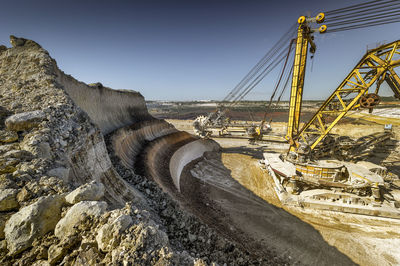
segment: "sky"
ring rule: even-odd
[[[84,1],[15,0],[1,2],[0,17],[0,43],[9,47],[9,35],[31,39],[42,45],[57,62],[60,69],[79,80],[87,83],[100,82],[104,85],[116,89],[126,89],[139,91],[148,100],[222,100],[301,15],[316,15],[320,12],[344,7],[364,2],[357,0],[316,1],[262,0],[196,0],[176,1],[170,0],[115,1],[93,0]],[[400,23],[397,23],[363,29],[326,34],[315,34],[317,50],[313,60],[308,62],[304,92],[304,99],[324,99],[330,95],[366,52],[367,47],[373,48],[379,43],[389,42],[400,39]],[[273,72],[250,93],[246,99],[268,100],[279,73]]]

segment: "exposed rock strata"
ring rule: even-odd
[[[153,119],[151,115],[147,112],[147,108],[143,97],[139,92],[123,90],[113,90],[101,85],[89,86],[82,82],[77,81],[73,77],[66,75],[57,68],[55,70],[57,83],[64,89],[75,103],[86,112],[89,116],[98,126],[104,135],[109,133],[119,128],[139,122]]]
[[[116,159],[118,174],[108,155],[103,135],[123,127],[129,126],[129,136],[134,135],[138,143],[128,137],[135,148],[126,150],[126,166],[134,165],[136,170],[172,190],[171,179],[167,180],[163,174],[169,172],[169,158],[178,148],[196,139],[186,133],[179,132],[167,123],[155,120],[147,112],[144,100],[140,93],[128,91],[115,91],[98,84],[89,86],[70,77],[58,69],[56,63],[41,46],[32,41],[12,36],[11,41],[13,48],[0,48],[0,190],[4,192],[3,210],[0,214],[0,238],[5,237],[0,243],[0,264],[5,265],[19,264],[28,265],[59,264],[90,265],[97,263],[109,264],[148,265],[202,265],[213,262],[234,264],[285,263],[280,258],[255,258],[243,251],[192,216],[180,210],[177,204],[173,201],[152,182],[121,165]]]

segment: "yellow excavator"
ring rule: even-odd
[[[332,146],[333,142],[339,143],[331,136],[327,137],[332,128],[350,111],[355,109],[366,108],[371,112],[380,101],[379,92],[381,85],[385,80],[394,93],[395,97],[400,98],[400,80],[394,69],[400,65],[400,55],[399,40],[368,51],[334,92],[328,98],[308,122],[301,126],[300,119],[303,101],[303,93],[308,52],[315,53],[314,33],[338,32],[342,31],[400,22],[400,3],[396,1],[371,1],[318,14],[316,17],[300,16],[297,21],[297,27],[292,27],[250,71],[224,99],[228,106],[232,106],[236,104],[245,96],[269,73],[281,62],[285,62],[282,71],[265,112],[263,121],[257,124],[236,124],[226,118],[224,108],[220,108],[207,116],[200,116],[193,123],[195,133],[202,137],[211,136],[213,131],[217,131],[219,137],[244,137],[256,142],[288,142],[290,146],[287,154],[290,159],[303,161],[317,154],[328,155],[329,151],[328,146]],[[291,75],[291,87],[288,119],[286,137],[282,137],[270,134],[271,128],[270,123],[266,123],[267,114],[280,84],[285,84],[277,101],[278,104],[289,80]],[[295,45],[294,61],[290,72],[285,72],[286,64],[291,53],[293,41]],[[288,54],[279,47],[286,47],[289,41]],[[282,79],[286,75],[286,82],[280,83]],[[348,145],[338,145],[334,147],[345,146],[348,150]],[[321,24],[315,28],[314,24]]]
[[[368,108],[372,113],[372,109],[380,102],[379,91],[381,84],[386,81],[396,97],[400,99],[400,78],[393,69],[400,65],[400,40],[389,43],[368,51],[338,87],[320,107],[310,120],[300,129],[300,118],[307,57],[307,51],[315,52],[316,47],[314,43],[312,34],[315,32],[325,33],[327,28],[324,24],[317,29],[311,29],[311,23],[323,23],[325,16],[322,12],[315,17],[313,18],[302,16],[298,19],[298,30],[290,96],[289,115],[286,138],[290,144],[289,153],[292,159],[302,159],[314,150],[328,134],[335,125],[351,110],[359,108]],[[371,87],[376,83],[376,89]]]
[[[357,203],[365,206],[370,205],[368,197],[372,196],[376,202],[381,202],[376,206],[378,212],[382,205],[382,198],[394,201],[386,193],[393,175],[387,172],[386,168],[367,162],[363,164],[355,163],[344,160],[320,160],[315,155],[315,151],[330,150],[333,143],[325,140],[332,129],[349,111],[359,108],[366,108],[371,112],[380,102],[379,92],[382,83],[386,81],[396,97],[400,99],[400,79],[394,69],[400,65],[400,40],[380,46],[367,52],[337,88],[320,107],[310,120],[300,127],[300,119],[308,50],[313,54],[316,48],[312,34],[316,32],[323,33],[327,32],[327,27],[323,25],[315,29],[311,28],[314,23],[323,24],[325,16],[323,12],[314,17],[310,18],[302,15],[298,20],[298,25],[295,54],[293,68],[287,131],[285,138],[289,144],[289,148],[286,154],[264,153],[264,162],[275,182],[278,196],[281,200],[288,198],[295,199],[299,201],[310,201],[306,204],[320,205],[323,201],[325,208],[342,210],[349,204]],[[378,136],[374,138],[364,138],[356,145],[362,148],[380,141]],[[360,213],[371,214],[370,209],[360,210]],[[388,214],[396,217],[400,215],[396,209],[393,213]],[[287,195],[298,195],[307,190],[308,192],[299,197]],[[339,204],[331,203],[345,199]],[[381,136],[387,139],[388,133]],[[333,155],[330,151],[324,155]],[[358,153],[358,149],[353,150]]]
[[[261,167],[267,168],[275,184],[275,190],[282,203],[297,206],[311,206],[316,208],[400,218],[400,201],[389,192],[397,189],[393,182],[398,182],[399,178],[388,171],[385,167],[366,161],[348,160],[350,156],[354,158],[377,146],[390,137],[390,133],[381,135],[367,136],[356,141],[335,137],[329,134],[332,129],[349,111],[364,108],[371,112],[380,102],[379,94],[382,83],[386,81],[396,97],[400,99],[400,79],[394,69],[400,65],[400,40],[369,50],[336,89],[323,103],[308,122],[300,124],[303,99],[303,93],[308,53],[315,53],[316,49],[313,33],[335,32],[399,22],[400,3],[396,1],[372,1],[318,14],[314,17],[299,16],[296,27],[292,27],[278,42],[223,100],[233,105],[242,99],[280,62],[285,62],[282,71],[272,95],[263,119],[259,126],[256,125],[247,137],[256,141],[271,141],[288,143],[289,147],[284,153],[268,152],[264,153],[264,160],[260,161]],[[263,129],[270,106],[277,92],[281,80],[286,80],[277,101],[279,102],[291,78],[291,86],[288,123],[285,137],[269,140]],[[223,121],[223,112],[216,112],[201,120],[196,120],[194,124],[195,131],[207,136],[212,129],[225,130],[228,126],[217,121]],[[295,45],[293,65],[289,72],[285,69],[292,47],[294,37]],[[287,56],[281,48],[290,41]],[[337,159],[327,158],[332,156]],[[341,149],[337,153],[336,148]]]

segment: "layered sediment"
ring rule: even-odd
[[[275,256],[264,258],[255,256],[219,234],[192,215],[180,209],[177,203],[161,190],[177,192],[171,175],[178,176],[174,167],[179,164],[179,169],[185,166],[170,160],[179,149],[198,140],[184,132],[180,132],[164,121],[157,120],[148,114],[143,97],[137,92],[110,89],[98,84],[87,85],[63,73],[45,49],[33,41],[11,37],[13,47],[0,49],[0,261],[3,265],[22,264],[92,264],[201,265],[213,263],[248,264],[286,263],[284,259]],[[103,136],[111,133],[110,143],[107,147]],[[199,154],[191,154],[186,161],[197,158]],[[114,156],[110,159],[109,152],[115,152],[120,158]]]

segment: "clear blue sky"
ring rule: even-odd
[[[99,82],[116,89],[131,89],[140,91],[148,100],[178,100],[223,99],[258,60],[262,57],[297,18],[302,14],[316,15],[319,11],[325,11],[363,2],[358,0],[314,1],[265,0],[237,1],[233,0],[171,1],[166,0],[152,1],[104,1],[100,0],[78,1],[27,1],[2,1],[0,12],[0,43],[9,46],[9,34],[35,40],[48,50],[63,71],[86,83]],[[330,94],[365,53],[368,44],[370,48],[380,42],[389,42],[400,39],[400,23],[316,36],[317,52],[314,59],[312,70],[309,62],[304,94],[306,99],[322,99]],[[269,99],[277,74],[265,80],[249,95],[248,99]]]

